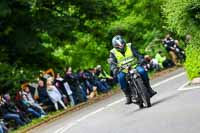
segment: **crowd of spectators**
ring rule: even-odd
[[[167,52],[170,56],[168,59],[164,51],[160,50],[158,50],[154,57],[148,56],[150,55],[145,55],[144,58],[143,66],[146,70],[150,70],[159,71],[165,68],[169,68],[179,64],[185,61],[186,57],[185,54],[184,49],[182,49],[179,45],[179,41],[174,39],[173,39],[168,33],[162,41],[163,46]]]
[[[45,71],[41,71],[36,83],[25,82],[21,84],[21,88],[16,92],[16,94],[11,101],[11,95],[8,93],[0,95],[0,113],[1,117],[0,126],[0,133],[5,133],[10,125],[14,128],[17,128],[26,124],[32,121],[32,119],[45,117],[50,111],[56,111],[60,109],[66,109],[73,106],[86,101],[95,97],[101,93],[106,93],[110,91],[112,87],[116,82],[111,76],[104,71],[99,64],[97,67],[86,70],[78,70],[75,74],[72,70],[71,66],[67,68],[63,75],[54,72],[52,68]],[[6,123],[9,123],[6,127]]]

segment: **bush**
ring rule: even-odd
[[[187,59],[186,57],[185,67],[188,73],[189,78],[192,79],[196,77],[200,76],[200,62],[199,64],[200,58],[200,54],[199,56],[200,51],[200,47],[198,47],[198,45],[200,46],[200,43],[198,41],[194,40],[191,42],[196,44],[197,43],[199,44],[197,45],[192,44],[187,47],[186,51]]]
[[[167,23],[169,27],[168,30],[176,32],[177,34],[181,36],[185,36],[186,34],[190,34],[192,35],[192,39],[191,43],[187,46],[186,50],[186,54],[187,58],[185,64],[186,69],[188,73],[190,79],[194,78],[200,75],[200,63],[198,62],[200,59],[200,54],[199,56],[200,50],[199,48],[200,44],[199,42],[200,38],[200,25],[199,27],[200,21],[200,4],[198,1],[194,0],[174,0],[172,1],[166,1],[165,5],[163,7],[164,15],[166,19],[166,23]]]

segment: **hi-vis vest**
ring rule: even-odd
[[[130,65],[135,67],[136,66],[136,62],[137,60],[133,55],[131,48],[131,43],[128,43],[126,46],[126,50],[124,55],[116,49],[114,47],[110,52],[114,54],[117,60],[117,65],[118,67],[126,65]]]

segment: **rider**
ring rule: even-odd
[[[126,41],[119,35],[117,35],[113,37],[112,42],[113,48],[110,52],[110,54],[109,58],[112,59],[112,62],[110,62],[110,68],[114,75],[115,76],[117,76],[121,89],[124,93],[126,97],[126,104],[128,104],[132,103],[131,97],[130,90],[127,85],[126,76],[127,71],[126,73],[124,70],[119,71],[119,67],[131,62],[132,65],[133,63],[135,68],[136,66],[136,69],[141,76],[143,80],[145,85],[148,89],[148,91],[151,97],[157,93],[151,87],[149,81],[148,75],[144,68],[139,65],[142,61],[143,60],[143,56],[140,55],[132,45],[131,43],[127,43],[126,45]]]

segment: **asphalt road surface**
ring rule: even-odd
[[[32,130],[29,132],[36,133],[200,133],[200,87],[198,88],[186,90],[181,88],[188,82],[186,75],[183,69],[179,69],[176,71],[168,74],[164,76],[151,81],[152,87],[159,93],[152,98],[152,107],[149,108],[139,109],[137,105],[133,104],[129,105],[124,105],[124,97],[122,93],[117,94],[107,99],[94,104],[75,112],[68,114],[57,120]]]

